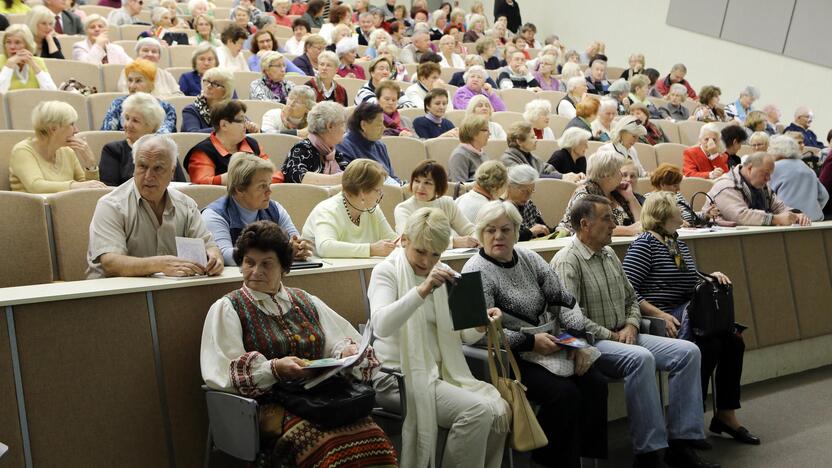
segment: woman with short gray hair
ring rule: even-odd
[[[549,235],[550,231],[539,210],[531,199],[535,189],[535,185],[539,177],[535,169],[527,165],[516,165],[508,168],[508,183],[506,195],[506,199],[515,205],[523,218],[519,230],[519,241],[526,241],[535,238]]]
[[[561,137],[557,142],[560,149],[553,153],[548,162],[554,169],[563,174],[572,173],[581,175],[586,173],[587,167],[586,153],[588,146],[588,142],[592,137],[591,133],[575,126],[565,130]]]
[[[554,131],[549,127],[550,117],[552,110],[552,105],[547,99],[534,99],[526,104],[523,115],[524,120],[530,123],[534,132],[536,140],[555,140]]]
[[[269,110],[263,115],[261,129],[261,133],[280,133],[293,135],[303,138],[307,138],[307,115],[311,109],[316,105],[316,98],[315,93],[309,86],[303,85],[297,85],[289,93],[287,98],[285,107]]]
[[[184,73],[179,77],[179,89],[187,96],[198,96],[202,90],[202,76],[209,70],[218,66],[219,60],[216,51],[210,42],[202,42],[197,45],[193,52],[191,60],[192,67],[192,71]]]
[[[767,152],[775,157],[775,167],[768,185],[787,206],[798,209],[813,221],[822,221],[824,217],[823,209],[830,198],[827,190],[810,167],[803,162],[798,143],[788,135],[777,135],[771,138]]]
[[[688,97],[687,88],[683,85],[679,83],[676,83],[672,85],[671,84],[669,92],[666,97],[669,102],[660,108],[659,111],[662,118],[669,118],[677,122],[691,119],[690,110],[686,107],[683,104]]]
[[[586,80],[581,76],[575,76],[566,80],[566,90],[567,94],[561,100],[558,104],[556,111],[557,114],[571,119],[575,117],[577,104],[582,100],[587,91],[587,87]]]
[[[287,97],[294,86],[293,82],[284,79],[286,71],[286,65],[284,56],[280,53],[275,51],[270,51],[263,54],[260,59],[260,67],[262,74],[261,78],[251,82],[250,87],[250,99],[276,102],[286,104]]]
[[[611,136],[610,142],[599,147],[598,151],[613,151],[625,158],[633,161],[638,171],[638,176],[643,178],[647,174],[639,159],[637,150],[634,145],[638,141],[639,137],[646,135],[647,131],[640,123],[636,117],[630,116],[624,116],[615,122]]]
[[[509,129],[507,139],[508,148],[502,156],[500,160],[509,168],[518,165],[525,165],[530,167],[537,171],[540,177],[545,178],[563,179],[569,182],[578,182],[582,177],[577,174],[569,173],[562,174],[549,164],[542,161],[536,157],[532,153],[537,147],[537,139],[531,124],[524,121],[513,123]]]
[[[133,176],[134,171],[133,152],[133,144],[144,135],[153,134],[157,132],[165,118],[165,112],[156,98],[147,93],[137,92],[127,97],[122,105],[121,119],[126,139],[108,143],[103,147],[99,164],[100,180],[110,186],[118,186],[130,180]],[[177,160],[174,176],[174,182],[187,182],[183,169]]]
[[[486,82],[488,75],[482,66],[471,66],[463,75],[465,85],[457,89],[453,98],[453,103],[454,109],[466,109],[470,100],[474,97],[480,95],[484,96],[491,103],[491,107],[496,111],[505,111],[506,107],[496,91],[491,85]]]
[[[343,140],[346,129],[346,111],[343,106],[337,103],[325,101],[315,104],[307,115],[307,137],[293,146],[282,166],[285,182],[290,183],[301,183],[317,185],[336,185],[341,183],[342,172],[347,167],[347,162],[343,154],[334,148]]]

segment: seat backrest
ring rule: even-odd
[[[192,71],[192,67],[170,67],[166,69],[173,77],[178,83],[181,76],[186,73]]]
[[[554,226],[558,224],[562,218],[569,201],[577,186],[576,184],[557,179],[539,179],[535,186],[535,190],[531,198],[540,211],[543,218],[548,226]]]
[[[505,111],[503,112],[496,112],[491,116],[491,120],[501,125],[507,132],[513,123],[524,120],[521,112],[517,112]]]
[[[120,26],[112,24],[108,24],[108,36],[109,40],[113,41],[117,41],[122,40]]]
[[[68,103],[78,112],[77,128],[81,131],[91,130],[86,101],[86,97],[72,92],[52,90],[30,89],[19,89],[5,94],[8,112],[10,118],[9,129],[33,130],[32,117],[32,110],[35,104],[42,101],[58,100]]]
[[[694,194],[698,192],[703,192],[707,193],[712,187],[714,182],[709,179],[694,177],[685,177],[680,184],[680,191],[686,200],[690,201]],[[696,210],[700,210],[708,199],[703,194],[696,197],[692,206]]]
[[[283,104],[273,101],[252,100],[241,100],[246,106],[246,116],[260,127],[263,119],[263,115],[270,110],[284,107]]]
[[[180,185],[174,189],[188,196],[196,202],[199,209],[201,210],[214,201],[227,194],[227,189],[225,186],[217,185],[201,185],[194,184],[190,185]]]
[[[659,127],[663,132],[670,143],[681,143],[679,128],[676,122],[668,120],[660,119],[654,119],[650,120]]]
[[[105,189],[86,189],[72,190],[51,195],[46,198],[51,210],[53,233],[56,251],[58,278],[64,281],[86,280],[86,270],[88,265],[86,256],[89,242],[89,228],[98,200],[112,190],[110,187]]]
[[[78,136],[86,140],[92,151],[97,161],[100,161],[103,146],[109,143],[125,139],[125,134],[121,131],[99,131],[95,131],[79,132]]]
[[[305,184],[293,184],[286,183],[282,184],[273,184],[271,187],[272,191],[271,198],[283,206],[287,211],[293,223],[299,231],[302,231],[306,219],[317,204],[326,199],[330,196],[329,190],[325,187]]]
[[[130,24],[132,25],[124,25],[120,26],[121,36],[123,40],[129,40],[136,41],[141,33],[148,30],[150,26],[146,25]],[[124,49],[127,51],[127,48]],[[130,53],[128,50],[128,54]]]
[[[420,163],[426,159],[426,150],[424,144],[421,140],[415,138],[386,136],[382,138],[382,142],[386,145],[394,172],[400,178],[404,180],[410,180],[413,169]]]
[[[119,92],[118,87],[118,82],[121,76],[123,75],[125,66],[124,64],[106,64],[101,66],[103,85],[103,90],[99,89],[100,92]]]
[[[396,206],[400,203],[404,201],[404,191],[402,187],[392,185],[384,184],[382,188],[383,197],[380,203],[380,207],[384,215],[391,227],[395,228],[395,222],[394,211]]]
[[[506,151],[508,147],[506,140],[489,140],[484,150],[487,157],[494,160],[499,160]]]
[[[82,11],[88,15],[97,14],[103,17],[103,18],[107,18],[110,13],[115,10],[115,8],[106,6],[94,5],[79,5],[77,8]]]
[[[195,96],[176,96],[165,99],[166,101],[174,107],[176,111],[176,120],[177,132],[181,129],[183,121],[182,118],[182,112],[184,108],[188,105],[193,103],[196,98]]]
[[[460,110],[448,110],[446,113],[445,118],[452,122],[455,127],[460,127],[461,123],[465,116],[465,110],[464,109]]]
[[[126,93],[114,92],[109,93],[99,93],[88,96],[87,101],[91,118],[91,129],[100,129],[107,111],[114,100],[119,97],[127,95]]]
[[[35,133],[31,130],[5,130],[0,133],[0,148],[6,149],[0,152],[0,190],[6,191],[11,190],[10,186],[9,169],[11,154],[11,150],[14,145],[26,138],[33,137]]]
[[[450,157],[453,151],[460,143],[458,139],[454,138],[436,138],[425,141],[425,145],[427,158],[435,160],[442,165],[448,170]]]
[[[683,153],[687,146],[681,144],[671,143],[663,143],[654,146],[656,153],[657,164],[668,163],[675,165],[681,169],[683,166]]]
[[[72,52],[74,44],[81,41],[86,40],[86,36],[82,35],[57,35],[56,38],[60,43],[62,52],[65,57],[72,57]],[[112,38],[111,36],[110,40],[116,40],[119,38]]]
[[[406,117],[412,120],[425,115],[425,112],[423,108],[407,108],[405,109],[400,109],[399,114],[404,117]]]
[[[642,143],[635,143],[635,148],[637,152],[639,161],[640,161],[646,172],[653,172],[657,166],[657,161],[656,152],[653,146]]]
[[[187,180],[190,181],[189,175],[183,163],[185,157],[189,150],[198,143],[209,137],[209,134],[203,133],[181,132],[183,133],[174,133],[167,136],[172,138],[177,145],[178,149],[178,159],[183,168]]]
[[[560,149],[559,146],[555,140],[537,140],[537,147],[533,154],[539,159],[546,162],[550,159],[553,153]]]
[[[635,192],[643,195],[650,192],[654,190],[654,188],[649,178],[645,177],[637,179],[634,189]]]
[[[611,81],[609,82],[613,82],[620,78],[625,69],[624,67],[608,66],[607,65],[606,70],[607,77]]]
[[[587,158],[593,154],[598,150],[598,148],[606,144],[607,142],[592,141],[588,141],[587,148],[585,155]]]
[[[552,130],[556,138],[559,138],[563,133],[567,125],[571,119],[567,117],[559,115],[552,115],[550,118],[550,122],[549,126]]]
[[[206,394],[206,401],[209,423],[213,444],[223,452],[239,459],[252,461],[256,459],[260,449],[260,441],[258,407],[258,401],[230,393],[208,390]]]
[[[7,267],[0,269],[0,287],[9,287],[52,282],[53,278],[53,269],[45,207],[45,201],[42,196],[25,193],[2,191],[0,195],[0,219],[5,220],[0,225],[0,241],[4,245],[3,261]]]
[[[101,75],[101,71],[98,65],[74,60],[56,59],[44,58],[44,62],[51,77],[58,88],[63,83],[70,79],[74,79],[88,86],[94,87],[99,91],[103,91],[103,85]]]
[[[276,38],[283,38],[287,39],[293,36],[293,32],[290,27],[279,25],[271,29],[274,33]]]
[[[507,112],[508,111],[523,113],[525,109],[525,105],[537,97],[535,93],[526,89],[510,88],[508,89],[504,89],[499,91],[501,99],[505,103]]]
[[[449,83],[455,73],[462,71],[464,72],[465,70],[460,68],[446,67],[441,68],[441,78],[445,83]]]
[[[305,85],[310,79],[310,77],[303,75],[288,75],[283,78],[287,81],[290,81],[296,85]]]
[[[344,78],[336,77],[336,82],[343,87],[344,87],[347,93],[348,104],[352,105],[353,104],[358,91],[362,87],[366,84],[365,80],[356,79],[352,78]]]
[[[260,79],[262,73],[256,72],[235,71],[234,74],[234,87],[237,94],[237,99],[246,100],[250,99],[250,86],[253,81]]]
[[[680,135],[680,143],[687,146],[692,146],[698,144],[699,132],[704,123],[702,122],[691,120],[677,122]]]
[[[190,69],[192,65],[192,55],[197,46],[191,45],[176,45],[168,48],[170,59],[170,67],[186,67]]]
[[[261,151],[267,154],[274,165],[276,169],[280,169],[288,154],[292,147],[303,139],[296,136],[284,134],[252,134],[251,136],[257,141],[261,148]]]

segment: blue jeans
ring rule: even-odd
[[[655,451],[667,447],[669,439],[685,439],[696,440],[705,439],[700,378],[700,367],[701,355],[698,347],[693,343],[683,340],[639,334],[635,345],[629,345],[609,340],[601,340],[595,344],[602,354],[595,364],[600,371],[611,378],[625,378],[625,393],[633,451],[637,454]],[[655,377],[655,370],[669,371],[669,403],[667,427],[665,423]]]

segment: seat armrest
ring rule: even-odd
[[[657,317],[646,316],[642,316],[641,321],[641,326],[640,333],[663,337],[667,336],[666,326],[666,322],[662,319]]]
[[[382,366],[379,370],[383,373],[393,376],[396,380],[399,391],[400,405],[400,413],[403,420],[406,416],[407,412],[407,407],[406,388],[404,374],[398,370],[397,370]]]
[[[212,389],[204,386],[211,433],[214,441],[214,445],[222,451],[237,458],[254,462],[260,449],[258,402],[254,399],[228,392]]]

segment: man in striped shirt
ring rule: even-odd
[[[721,466],[700,457],[693,449],[705,447],[700,378],[700,352],[693,343],[663,337],[639,334],[641,316],[636,296],[615,253],[609,246],[615,226],[609,201],[604,197],[590,195],[575,203],[570,213],[570,221],[576,234],[571,244],[558,252],[552,262],[565,287],[576,298],[586,318],[586,330],[596,336],[595,346],[603,353],[596,363],[601,372],[613,378],[624,378],[632,444],[635,455],[634,467],[661,467],[660,450],[667,448],[664,459],[669,466],[708,468]],[[657,369],[669,372],[669,406],[667,426],[662,415],[662,404],[656,386],[655,373]]]

